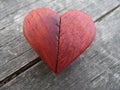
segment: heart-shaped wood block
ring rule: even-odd
[[[52,71],[58,74],[71,64],[78,56],[84,52],[91,43],[93,41],[95,34],[95,26],[92,20],[88,15],[81,11],[77,10],[71,10],[67,12],[60,16],[55,12],[50,9],[44,8],[38,8],[38,9],[31,11],[26,17],[24,21],[23,30],[24,35],[31,46],[37,53],[44,62],[49,66]]]

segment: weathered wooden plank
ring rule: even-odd
[[[9,76],[11,73],[12,71],[12,73],[16,71],[15,70],[17,71],[19,69],[23,66],[30,62],[31,61],[35,59],[36,59],[37,56],[35,52],[32,51],[34,50],[29,49],[31,50],[27,50],[29,51],[22,53],[24,54],[19,55],[19,57],[12,59],[15,61],[13,62],[7,62],[6,64],[2,65],[2,69],[1,67],[0,70],[2,73],[0,74],[0,78],[4,77],[2,76],[6,74],[6,71]],[[31,58],[31,59],[30,60],[30,58]],[[9,68],[11,69],[8,69]]]
[[[119,3],[119,1],[115,0],[113,5],[112,0],[108,0],[108,1],[109,2],[105,3],[107,1],[103,0],[101,2],[100,0],[101,4],[98,3],[100,2],[96,0],[95,1],[89,0],[86,1],[86,0],[85,1],[77,0],[73,2],[72,0],[67,1],[69,0],[61,1],[63,0],[58,0],[56,1],[51,2],[49,1],[50,2],[48,5],[48,2],[42,1],[42,2],[40,1],[36,3],[24,8],[25,9],[21,9],[17,11],[15,12],[17,13],[13,13],[8,16],[0,21],[0,29],[3,29],[8,26],[13,24],[14,23],[18,23],[17,21],[21,22],[19,21],[23,20],[24,17],[27,13],[28,12],[32,9],[31,8],[33,9],[37,7],[45,7],[43,6],[51,8],[60,13],[62,13],[70,9],[82,9],[84,10],[84,7],[87,13],[90,13],[95,11],[95,13],[91,13],[93,14],[90,16],[97,18],[96,15],[96,13],[101,15],[107,12],[107,10],[109,10],[113,8],[111,7],[118,5]],[[102,12],[105,8],[106,11]],[[88,8],[85,8],[86,6],[88,6]],[[96,7],[97,6],[99,7]]]
[[[51,72],[43,63],[41,64],[39,64],[33,68],[17,77],[18,78],[11,80],[13,81],[9,83],[2,87],[1,90],[5,90],[9,89],[12,90],[13,88],[16,89],[29,90],[27,89],[36,90],[63,90],[63,87],[66,90],[75,90],[73,89],[69,89],[73,87],[75,87],[73,86],[77,83],[79,83],[79,88],[77,89],[81,88],[83,90],[84,90],[83,88],[85,88],[85,83],[89,83],[89,81],[88,80],[95,76],[97,74],[103,73],[104,71],[105,70],[100,68],[96,65],[92,64],[89,63],[87,67],[84,65],[86,65],[86,61],[83,62],[82,58],[81,60],[78,60],[74,62],[71,66],[62,73],[60,75],[56,76],[52,73]],[[91,74],[91,70],[95,71]],[[24,86],[25,85],[27,86]]]
[[[25,61],[26,65],[28,62],[26,63],[26,58],[27,60],[31,61],[35,59],[27,57],[23,59],[25,59],[23,62],[18,62],[21,60],[16,58],[22,57],[26,57],[23,55],[30,52],[28,51],[32,49],[30,47],[25,40],[23,35],[22,32],[22,24],[23,18],[26,14],[29,11],[34,8],[44,6],[49,7],[60,13],[62,13],[69,9],[83,9],[90,14],[92,18],[93,17],[94,21],[98,16],[99,17],[108,11],[115,7],[119,4],[119,1],[115,0],[113,5],[113,3],[112,0],[109,0],[108,8],[100,8],[104,5],[101,6],[98,2],[99,1],[93,0],[79,0],[74,1],[70,0],[64,0],[64,4],[63,1],[63,0],[56,0],[52,2],[49,5],[41,3],[40,1],[31,5],[20,10],[17,11],[19,12],[14,13],[12,17],[16,17],[14,18],[12,18],[13,22],[8,22],[12,24],[7,26],[7,27],[0,31],[0,64],[0,80],[2,80],[9,75],[19,69],[17,68],[15,68],[13,64],[20,68],[24,66],[22,63],[24,63]],[[108,3],[108,1],[102,0],[100,1],[103,3]],[[30,54],[30,55],[34,55],[34,52],[31,51]],[[103,7],[107,7],[107,4],[103,4],[106,5]],[[100,11],[98,14],[97,12],[100,10]],[[96,14],[93,14],[93,10],[94,12]],[[37,57],[36,53],[35,56]],[[4,19],[7,20],[7,19],[8,18]],[[90,11],[91,9],[91,13]],[[94,17],[95,15],[96,17]],[[4,73],[3,71],[4,69]]]
[[[15,13],[17,10],[19,10],[38,1],[37,0],[12,0],[12,1],[8,1],[8,0],[2,0],[0,1],[0,20],[8,16],[11,14]],[[40,1],[43,2],[43,0]],[[45,2],[47,2],[45,1]],[[48,1],[48,0],[47,0]],[[50,0],[49,0],[50,1]]]
[[[96,22],[96,27],[97,29],[95,41],[92,44],[83,55],[80,56],[77,61],[76,61],[68,68],[62,73],[59,75],[57,75],[57,76],[52,73],[44,63],[39,63],[30,69],[20,75],[11,81],[1,88],[1,90],[14,90],[12,89],[19,90],[65,90],[119,90],[120,88],[120,54],[119,56],[120,51],[119,46],[120,48],[120,41],[119,43],[120,37],[120,31],[118,22],[119,24],[120,22],[120,7],[117,9],[109,15],[106,16],[102,21],[98,22]]]
[[[23,45],[25,44],[23,43],[27,43],[24,38],[19,38],[17,39],[16,39],[9,43],[0,48],[0,68],[2,68],[2,64],[3,65],[8,62],[9,62],[13,59],[19,56],[25,52],[29,50],[30,50],[30,46],[27,44]],[[24,47],[22,46],[24,45]]]

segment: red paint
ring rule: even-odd
[[[23,28],[24,34],[31,46],[37,53],[40,57],[50,68],[53,72],[58,73],[62,72],[65,68],[67,68],[78,56],[84,52],[91,43],[93,41],[95,34],[95,27],[93,22],[90,17],[86,14],[80,11],[76,10],[71,10],[60,16],[58,15],[53,11],[49,9],[44,8],[40,8],[30,12],[26,17],[25,19]]]

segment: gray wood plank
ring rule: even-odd
[[[47,90],[93,90],[120,90],[120,48],[119,50],[120,44],[120,30],[119,26],[120,20],[120,8],[117,9],[109,15],[108,15],[103,19],[99,22],[96,22],[96,27],[97,31],[96,33],[96,37],[94,41],[90,47],[72,64],[62,73],[59,75],[54,75],[44,63],[39,63],[35,65],[31,68],[14,79],[1,88],[1,90]]]
[[[53,1],[48,4],[49,3],[44,3],[40,1],[24,8],[20,10],[13,14],[11,14],[12,18],[10,16],[7,20],[7,16],[3,21],[9,21],[10,18],[11,18],[12,21],[8,22],[11,24],[5,27],[4,29],[0,30],[0,81],[2,80],[25,65],[26,64],[38,57],[31,49],[31,48],[26,41],[22,33],[22,23],[25,16],[29,11],[37,7],[48,7],[53,9],[61,14],[70,9],[77,9],[81,10],[82,9],[86,12],[95,20],[110,10],[118,5],[119,5],[119,1],[115,0],[112,2],[114,0],[109,0],[109,2],[104,0],[101,0],[100,2],[103,3],[107,3],[105,4],[100,4],[99,5],[99,1],[96,0],[74,0],[76,1],[70,0],[57,0]],[[30,55],[34,55],[29,57],[27,56],[25,56],[27,52]],[[24,61],[22,58],[20,57],[24,57]],[[4,25],[7,25],[2,23],[4,27]],[[14,67],[14,65],[16,66],[18,67]],[[108,7],[110,8],[105,8]],[[50,0],[46,0],[48,1]],[[1,19],[0,21],[1,23]],[[24,62],[21,62],[22,61]]]
[[[11,14],[15,13],[18,10],[22,9],[23,8],[34,3],[37,2],[38,0],[12,0],[12,1],[9,1],[9,0],[2,0],[0,1],[0,20],[3,19],[4,17],[9,16]],[[41,1],[42,2],[42,0]],[[48,1],[48,0],[47,0]],[[50,1],[50,0],[49,1]]]

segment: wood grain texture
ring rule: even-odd
[[[120,90],[120,48],[119,50],[120,44],[120,31],[118,22],[119,24],[120,22],[120,8],[119,8],[113,12],[105,17],[105,18],[98,22],[96,22],[96,36],[95,40],[85,53],[79,57],[73,64],[62,73],[59,75],[54,75],[44,63],[39,63],[25,72],[20,75],[14,79],[10,82],[5,85],[6,86],[1,87],[1,90],[47,90],[93,90]]]
[[[44,8],[38,8],[38,9],[31,11],[26,17],[24,23],[23,30],[25,31],[23,31],[26,38],[32,47],[37,53],[40,57],[51,69],[52,70],[55,72],[56,72],[56,68],[58,51],[58,43],[59,39],[58,41],[59,32],[60,18],[57,14],[58,13],[56,13],[50,9]]]
[[[22,0],[15,0],[9,1],[5,0],[1,0],[0,3],[1,3],[0,6],[1,4],[0,11],[0,12],[4,12],[2,13],[0,13],[0,20],[10,15],[11,14],[15,13],[16,11],[28,6],[35,3],[36,2],[38,1],[36,0],[31,0],[33,1],[25,0],[26,1]]]
[[[59,39],[60,37],[59,43],[60,45],[59,46],[58,63],[57,69],[57,73],[59,73],[65,69],[67,67],[80,55],[86,50],[93,40],[95,36],[95,27],[94,23],[90,17],[88,15],[81,11],[77,10],[72,10],[67,12],[61,16],[60,33]]]
[[[33,60],[38,57],[28,44],[24,38],[22,30],[23,20],[27,13],[33,9],[40,7],[47,7],[52,9],[61,14],[71,9],[83,10],[84,11],[90,15],[93,19],[95,22],[95,20],[103,15],[108,12],[115,7],[119,5],[120,1],[118,0],[78,0],[72,1],[74,0],[37,0],[37,2],[32,1],[16,0],[10,1],[6,0],[1,0],[0,3],[0,8],[0,12],[3,18],[0,17],[1,18],[0,23],[0,81],[2,80],[22,67]],[[104,54],[101,54],[99,58],[104,56]],[[13,6],[12,7],[12,8],[9,7]],[[22,7],[22,8],[19,7],[23,6]],[[96,57],[95,57],[96,59],[98,58]],[[28,3],[29,5],[26,4]],[[2,8],[3,6],[3,9],[1,9]],[[116,54],[115,55],[118,57]],[[15,1],[15,3],[13,2]],[[29,4],[30,3],[32,4]],[[6,12],[7,11],[9,12]],[[94,57],[94,54],[93,55]]]

